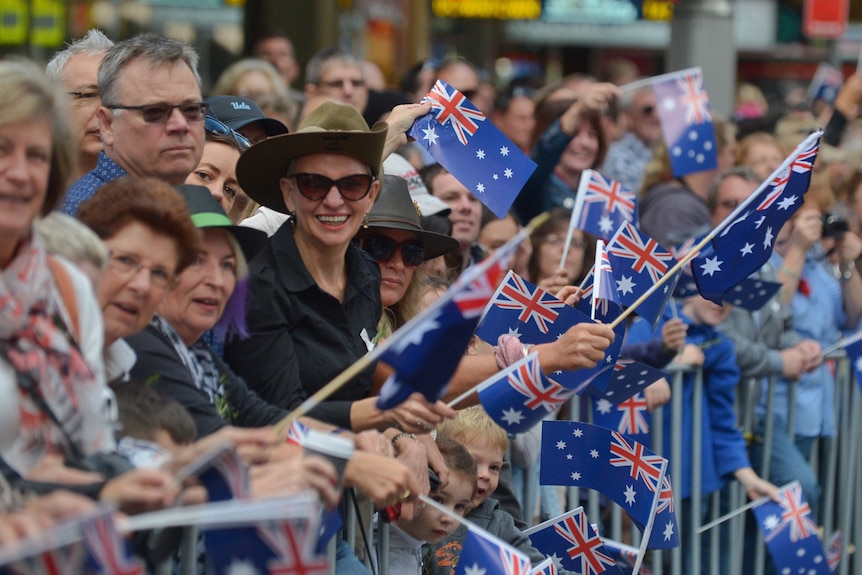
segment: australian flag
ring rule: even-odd
[[[553,412],[574,395],[575,391],[567,388],[547,378],[541,371],[537,353],[533,353],[496,374],[478,388],[478,397],[483,407],[490,417],[501,427],[511,434],[526,432],[548,415]]]
[[[371,360],[379,359],[391,365],[396,371],[383,385],[376,406],[382,410],[390,409],[400,404],[414,391],[422,393],[429,401],[434,402],[443,396],[484,310],[519,244],[526,238],[527,231],[523,230],[484,260],[465,270],[454,284],[435,302],[399,329],[371,352]]]
[[[642,393],[638,393],[615,405],[605,398],[598,399],[594,398],[592,403],[593,423],[600,426],[617,431],[648,447],[651,447],[651,429],[652,417],[648,410],[646,399]]]
[[[822,130],[807,137],[773,174],[709,234],[713,236],[711,247],[692,260],[692,270],[701,295],[717,303],[721,303],[723,294],[761,267],[767,262],[774,248],[774,241],[784,223],[794,214],[801,204],[810,184],[811,173],[819,148],[819,143]]]
[[[767,548],[778,572],[804,573],[814,575],[828,575],[830,571],[822,545],[817,532],[817,527],[811,516],[811,509],[803,497],[801,487],[797,481],[779,491],[778,495],[780,503],[768,500],[753,508],[753,512],[764,536]]]
[[[537,165],[504,135],[461,93],[439,79],[422,101],[431,103],[432,109],[430,113],[417,119],[407,133],[423,147],[445,168],[497,216],[503,218]]]
[[[605,240],[609,239],[624,222],[637,223],[637,194],[616,181],[606,177],[594,170],[586,170],[582,172],[573,208],[571,219],[571,225]]]
[[[674,176],[679,177],[691,173],[714,169],[718,166],[714,127],[707,93],[703,86],[703,76],[701,68],[692,68],[655,77],[651,81],[656,100],[664,138],[671,161]]]
[[[837,68],[828,63],[821,62],[818,66],[812,81],[807,90],[807,101],[810,103],[821,100],[829,104],[833,104],[837,95],[841,88],[844,80],[842,72]]]
[[[301,447],[307,436],[309,431],[308,427],[297,419],[295,419],[291,424],[288,430],[286,441],[289,444],[300,446]]]
[[[745,278],[738,284],[723,294],[723,300],[731,305],[745,309],[753,312],[762,309],[778,292],[781,287],[781,283],[752,278]]]
[[[224,449],[219,454],[204,471],[200,472],[198,476],[200,481],[207,490],[210,502],[223,501],[234,499],[247,499],[250,495],[248,468],[233,449]]]
[[[529,575],[558,575],[558,570],[554,562],[549,558],[543,561],[537,565],[532,567]]]
[[[544,421],[542,431],[540,481],[541,485],[560,485],[584,487],[596,490],[612,499],[624,509],[642,531],[649,521],[654,500],[658,498],[654,526],[647,545],[651,548],[670,548],[679,546],[679,537],[670,482],[664,471],[668,461],[650,451],[643,445],[609,429],[580,422],[562,421]]]
[[[455,571],[455,575],[477,575],[485,573],[499,575],[529,575],[531,570],[531,564],[529,559],[519,551],[486,532],[475,528],[469,528],[463,542],[462,550]]]
[[[672,254],[632,224],[626,222],[620,228],[607,245],[608,256],[613,270],[620,303],[624,306],[631,306],[677,263]],[[637,307],[637,313],[655,327],[672,295],[681,273],[681,269]]]
[[[620,404],[636,394],[640,393],[647,387],[661,378],[667,378],[668,374],[663,371],[633,360],[625,358],[619,358],[615,364],[606,386],[603,390],[592,385],[588,386],[586,391],[595,399],[597,404],[603,400],[608,403],[615,404]],[[613,429],[616,426],[593,421],[601,426]]]
[[[315,523],[302,518],[294,518],[277,521],[264,521],[251,526],[206,531],[207,557],[216,575],[235,575],[239,573],[255,573],[259,575],[275,575],[291,573],[309,575],[326,575],[329,571],[328,562],[325,555],[318,554],[315,549],[317,536]]]
[[[617,566],[624,575],[631,575],[639,554],[640,549],[606,538],[602,538],[602,542],[608,555],[614,560]],[[642,564],[639,571],[640,575],[652,575],[652,571]]]
[[[620,304],[618,293],[615,284],[614,273],[603,241],[598,239],[596,247],[596,260],[593,269],[592,313],[591,317],[596,317],[596,312],[600,313],[600,317],[608,317],[611,303],[615,304],[618,309]]]
[[[582,506],[530,528],[523,533],[529,537],[534,547],[553,561],[557,568],[585,575],[600,575],[606,573],[620,575],[620,571],[604,548],[601,540],[587,519]]]

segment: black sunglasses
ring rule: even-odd
[[[286,176],[294,179],[301,194],[308,199],[315,201],[323,199],[335,185],[343,198],[348,201],[359,201],[367,195],[375,178],[369,174],[353,174],[335,180],[319,174],[309,173],[297,173]]]
[[[186,121],[191,122],[195,122],[203,120],[209,105],[202,102],[195,102],[176,105],[164,104],[156,104],[132,106],[130,105],[113,105],[103,104],[106,108],[111,109],[132,110],[140,112],[145,123],[152,124],[163,124],[168,121],[174,109],[179,109]]]
[[[252,144],[248,139],[225,124],[218,120],[210,116],[206,116],[204,125],[205,131],[219,136],[228,137],[234,139],[241,148],[250,148]]]
[[[365,237],[362,243],[363,247],[377,262],[382,263],[388,262],[395,254],[396,250],[400,249],[403,263],[408,266],[418,266],[424,261],[425,252],[424,247],[421,243],[415,240],[410,240],[400,243],[387,236],[381,235],[371,235]]]

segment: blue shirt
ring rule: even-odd
[[[817,244],[807,253],[801,276],[807,281],[809,288],[807,296],[800,291],[794,294],[791,305],[795,330],[804,338],[815,340],[824,348],[836,343],[841,335],[840,330],[847,320],[843,307],[843,300],[840,285],[825,262],[822,248]],[[834,395],[835,383],[825,362],[811,372],[803,374],[797,385],[795,413],[795,431],[797,435],[808,437],[824,436],[831,437],[836,436]],[[788,411],[788,385],[786,380],[779,380],[775,393],[774,407],[776,416],[786,423]],[[783,258],[774,252],[771,261],[775,269],[779,269]],[[758,408],[764,412],[766,401],[765,388]]]
[[[631,132],[627,132],[622,138],[609,146],[605,160],[601,170],[603,174],[615,180],[631,190],[639,192],[643,179],[645,169],[653,155],[651,147],[647,146],[643,141]]]
[[[111,181],[128,175],[126,171],[104,153],[102,150],[99,154],[95,168],[84,175],[67,190],[61,210],[65,214],[75,216],[81,203],[92,197],[99,188]]]

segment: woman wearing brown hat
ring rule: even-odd
[[[298,131],[259,142],[241,157],[236,170],[242,188],[262,205],[289,215],[290,224],[281,226],[250,266],[250,290],[253,295],[248,311],[249,339],[227,345],[225,356],[229,363],[263,399],[290,410],[370,350],[381,314],[380,269],[372,259],[351,242],[371,210],[380,190],[381,157],[387,141],[387,125],[379,122],[371,130],[353,107],[327,101],[307,117]],[[318,419],[351,430],[384,429],[398,423],[405,432],[422,432],[414,416],[411,424],[397,414],[400,408],[383,413],[375,407],[371,392],[372,367],[359,374],[355,379],[309,413]],[[442,419],[428,403],[410,408],[412,414],[421,411],[422,422],[434,424]],[[416,106],[414,116],[428,109]]]

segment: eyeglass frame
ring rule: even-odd
[[[251,147],[252,143],[250,140],[213,116],[205,115],[204,120],[204,127],[205,131],[219,136],[228,137],[232,137],[236,142],[242,151]],[[214,125],[222,131],[217,131],[210,128],[207,124]]]
[[[425,247],[420,240],[410,239],[400,242],[384,234],[374,233],[367,233],[362,239],[361,246],[374,260],[380,264],[386,263],[392,260],[396,253],[400,251],[402,261],[405,266],[416,267],[422,264],[425,260]],[[386,257],[379,258],[368,248],[369,242],[382,239],[391,243],[391,250]],[[409,262],[404,250],[405,246],[418,246],[419,250],[419,260],[415,263]]]
[[[176,274],[172,273],[167,270],[161,270],[157,269],[152,266],[145,266],[142,262],[139,256],[128,253],[118,253],[113,250],[108,250],[107,268],[112,266],[120,274],[130,279],[136,276],[143,269],[148,270],[151,284],[156,288],[166,290],[170,289],[176,284],[177,278]],[[153,273],[163,271],[166,275],[164,283]],[[124,262],[119,258],[125,258],[135,261]]]
[[[140,105],[118,105],[101,103],[106,108],[112,110],[132,110],[140,112],[142,118],[145,123],[155,125],[165,124],[170,120],[174,109],[179,109],[184,119],[188,122],[194,122],[203,121],[210,104],[202,102],[189,102],[175,105],[163,103],[159,103]],[[150,121],[146,119],[146,110],[159,107],[169,108],[158,120]],[[200,118],[188,118],[181,108],[193,106],[198,107],[200,114]]]
[[[321,201],[326,197],[334,185],[344,200],[353,202],[362,200],[363,198],[367,197],[373,184],[378,179],[372,174],[351,174],[335,180],[324,175],[310,172],[296,172],[298,173],[285,174],[285,178],[293,179],[300,194],[307,199],[313,201]],[[369,178],[367,189],[360,197],[352,198],[346,196],[339,185],[343,180],[359,176]],[[299,179],[304,176],[308,176],[322,178],[330,182],[329,186],[324,194],[317,198],[310,196],[304,191]]]

